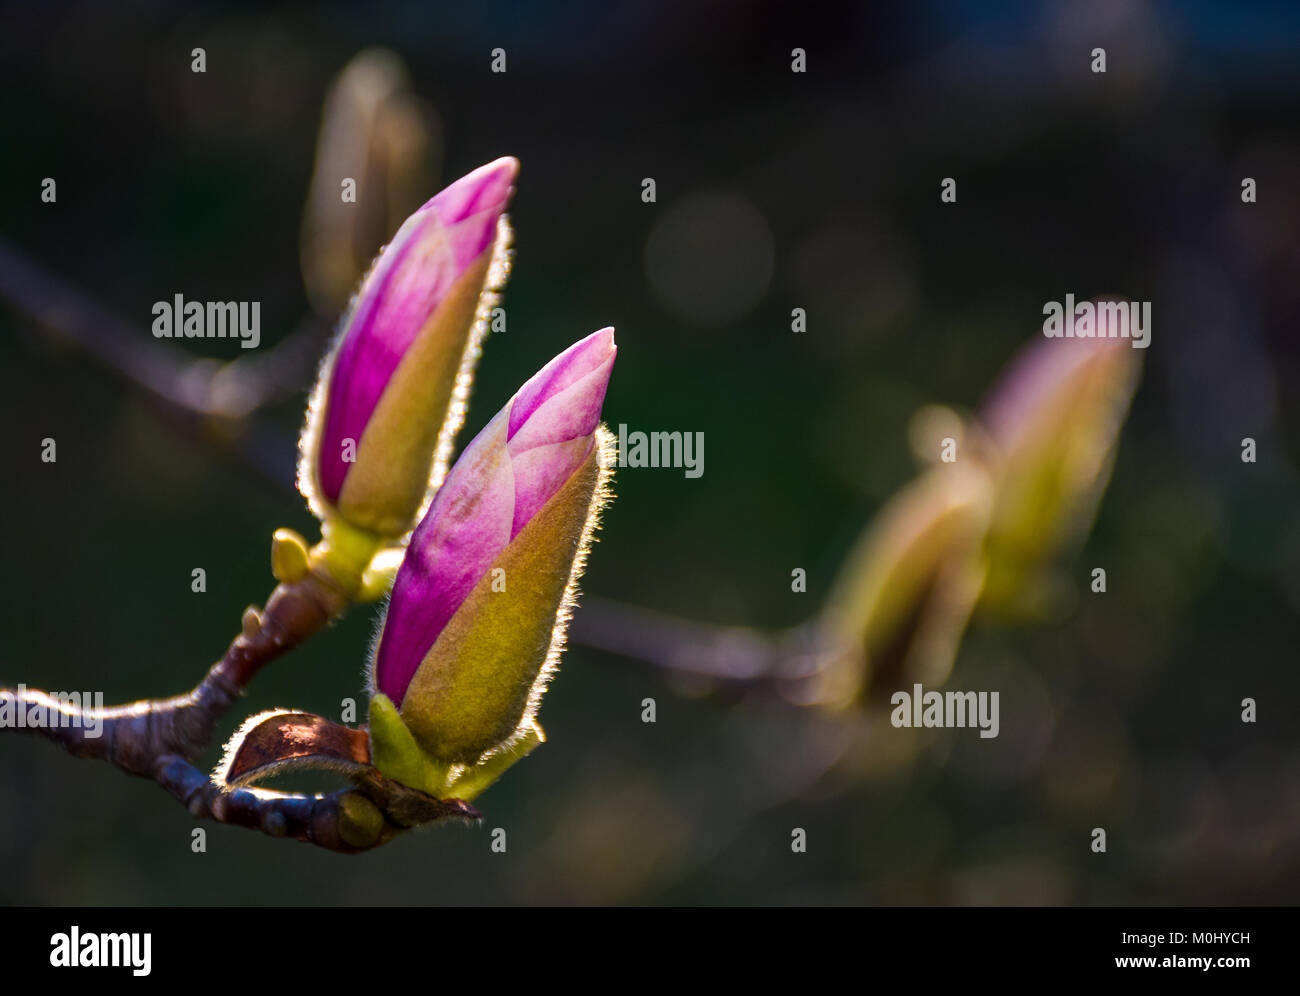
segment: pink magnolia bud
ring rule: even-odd
[[[439,481],[461,422],[485,317],[505,276],[508,229],[502,217],[519,164],[508,156],[479,168],[443,190],[407,219],[366,276],[339,337],[324,364],[309,410],[301,448],[299,484],[319,518],[339,517],[350,524],[380,535],[399,536],[412,528],[431,490]]]
[[[576,343],[533,376],[467,447],[454,466],[413,535],[395,583],[373,663],[374,688],[400,706],[401,718],[425,752],[441,761],[470,763],[528,728],[562,645],[565,620],[603,495],[608,434],[598,422],[616,351],[612,329],[603,329]]]

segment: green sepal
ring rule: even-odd
[[[467,802],[471,801],[492,785],[505,771],[532,752],[535,748],[545,741],[545,736],[540,726],[533,722],[525,728],[514,742],[487,755],[475,765],[470,767],[456,766],[447,789],[448,795]]]
[[[369,716],[371,764],[388,778],[439,799],[456,798],[468,803],[491,786],[508,769],[546,740],[540,726],[533,721],[526,723],[506,745],[485,755],[474,765],[452,764],[438,761],[421,748],[390,699],[377,691],[371,698]]]
[[[371,749],[371,763],[388,778],[438,798],[445,798],[450,766],[431,757],[419,745],[401,717],[397,708],[386,695],[375,691],[370,701],[369,712],[369,726]]]

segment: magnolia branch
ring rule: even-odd
[[[74,756],[103,760],[128,773],[155,781],[196,816],[350,853],[381,845],[411,826],[445,818],[476,819],[478,812],[460,800],[439,800],[382,777],[367,765],[352,788],[329,794],[305,795],[223,785],[195,766],[194,760],[211,746],[216,727],[261,668],[298,645],[343,613],[350,601],[326,573],[314,571],[298,582],[279,584],[262,612],[247,611],[240,634],[194,689],[182,695],[95,710],[72,706],[38,689],[0,689],[0,708],[24,711],[24,730],[60,744]],[[223,417],[240,430],[232,436],[238,456],[287,491],[293,487],[292,473],[286,473],[282,453],[291,449],[280,434],[255,417],[258,407],[299,390],[323,338],[319,320],[309,320],[264,358],[241,359],[225,365],[191,358],[114,314],[110,309],[0,240],[0,297],[57,338],[74,343],[186,429],[198,430],[206,418]],[[808,673],[810,659],[802,630],[768,635],[752,629],[689,622],[595,598],[575,618],[571,638],[593,647],[646,662],[671,674],[690,676],[743,692],[755,688],[788,690]]]
[[[298,839],[335,851],[354,852],[383,844],[411,825],[443,817],[475,818],[478,814],[463,802],[433,800],[374,774],[356,788],[325,795],[305,795],[244,788],[227,791],[191,762],[211,745],[214,728],[262,667],[300,644],[344,612],[349,598],[324,573],[314,571],[298,582],[278,584],[262,613],[250,608],[244,615],[243,631],[191,692],[171,698],[146,700],[99,710],[83,710],[35,689],[0,689],[0,708],[24,711],[23,730],[58,743],[76,757],[102,759],[130,774],[154,780],[185,805],[193,816],[260,830],[273,836]]]

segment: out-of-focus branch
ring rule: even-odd
[[[570,638],[583,645],[653,665],[669,674],[736,693],[759,689],[777,692],[796,704],[804,702],[804,691],[823,666],[825,658],[810,624],[773,632],[747,627],[697,622],[598,597],[585,598],[569,629]]]
[[[297,329],[273,348],[224,363],[190,356],[170,343],[153,338],[80,289],[39,264],[0,237],[0,296],[12,307],[64,341],[72,343],[156,401],[192,415],[240,419],[264,406],[299,393],[317,361],[328,327],[314,313],[305,316]]]
[[[52,273],[0,237],[0,299],[59,341],[71,343],[121,379],[133,390],[161,411],[171,424],[176,425],[204,444],[224,443],[260,476],[282,487],[293,487],[293,467],[281,454],[293,451],[292,442],[276,426],[254,416],[259,407],[299,393],[314,365],[326,333],[323,320],[308,315],[296,331],[267,353],[222,364],[213,360],[190,357],[172,344],[157,340],[63,278]],[[215,423],[223,431],[211,432]]]
[[[777,641],[769,635],[748,627],[707,625],[674,618],[654,611],[622,604],[596,597],[583,599],[582,611],[576,614],[569,631],[570,638],[587,646],[643,661],[664,669],[704,678],[752,683],[770,679],[779,668]]]

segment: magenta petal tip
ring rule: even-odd
[[[526,383],[517,393],[511,408],[509,430],[511,440],[543,404],[597,371],[603,371],[603,378],[596,377],[598,392],[588,400],[595,402],[584,407],[587,411],[594,412],[595,418],[583,431],[590,432],[594,430],[617,349],[614,339],[614,327],[606,327],[580,340],[555,357]]]
[[[424,207],[434,209],[445,224],[454,224],[472,215],[487,212],[499,214],[510,199],[519,169],[519,160],[507,155],[477,168],[449,185],[431,198]]]

